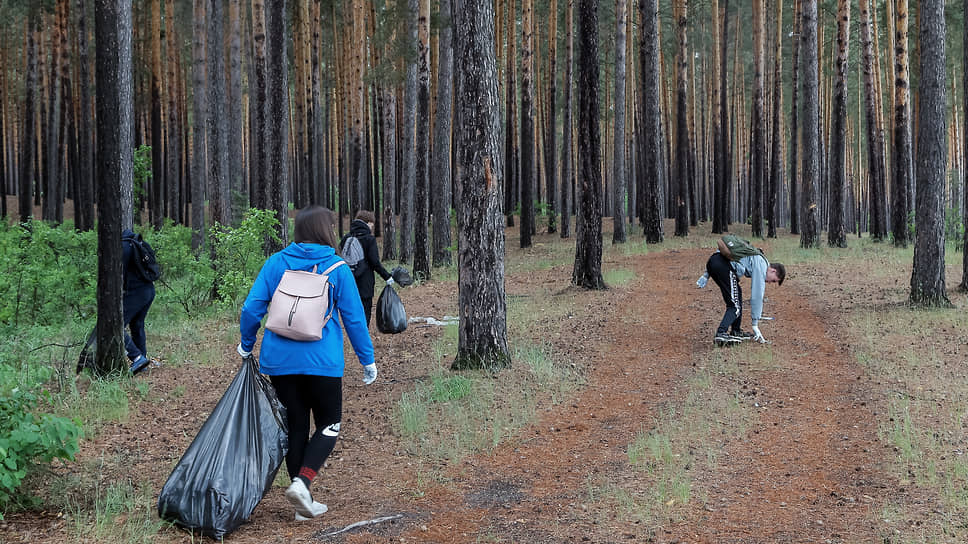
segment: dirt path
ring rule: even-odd
[[[647,520],[590,496],[607,484],[647,492],[644,473],[629,464],[628,446],[666,411],[685,398],[687,385],[709,361],[725,355],[710,344],[723,308],[715,285],[699,292],[693,283],[708,253],[703,250],[667,250],[608,263],[637,273],[627,285],[599,293],[567,288],[555,297],[583,307],[574,317],[556,322],[561,344],[587,367],[586,384],[572,399],[539,413],[538,421],[489,453],[473,456],[454,467],[439,466],[444,482],[427,484],[399,443],[390,421],[401,391],[412,388],[414,360],[426,351],[432,334],[418,327],[394,338],[376,336],[381,378],[374,386],[362,387],[358,369],[349,367],[344,385],[344,429],[338,446],[313,488],[332,510],[318,521],[296,524],[280,489],[271,490],[248,523],[225,541],[235,543],[345,542],[350,543],[419,542],[433,543],[682,542],[737,543],[880,541],[868,520],[889,487],[873,464],[878,445],[869,382],[826,315],[830,301],[812,294],[793,277],[785,286],[767,288],[768,311],[779,320],[762,328],[773,346],[742,345],[729,352],[738,370],[715,378],[714,386],[728,392],[747,414],[744,433],[724,435],[716,464],[690,468],[691,498],[688,504],[670,508],[671,515]],[[164,400],[140,405],[128,421],[111,426],[85,448],[86,466],[97,465],[98,456],[124,456],[125,472],[102,475],[106,483],[139,474],[151,489],[159,489],[206,415],[197,407],[213,405],[237,366],[233,348],[226,346],[225,363],[216,367],[162,367],[145,378]],[[75,534],[70,524],[46,514],[12,518],[0,542],[57,542]],[[443,315],[451,309],[453,293],[427,291],[409,306],[418,315]],[[539,282],[567,285],[567,271],[551,270],[540,278],[509,278],[509,291]],[[331,537],[324,534],[357,521],[398,513],[402,518]],[[164,529],[155,542],[193,542],[185,532]],[[762,354],[769,349],[774,356],[764,364]],[[166,393],[180,387],[184,393],[176,397]]]
[[[822,308],[813,308],[792,282],[777,290],[769,289],[770,310],[782,319],[763,332],[773,338],[774,367],[745,370],[741,361],[735,394],[755,412],[746,436],[728,443],[722,453],[725,470],[694,474],[694,491],[706,500],[694,501],[681,520],[650,528],[588,507],[589,484],[606,475],[612,481],[633,481],[640,476],[628,466],[627,446],[681,391],[683,380],[691,374],[696,357],[712,349],[710,337],[721,314],[721,300],[714,286],[699,293],[691,282],[704,251],[653,253],[622,265],[650,274],[634,280],[629,287],[602,294],[568,292],[560,296],[576,296],[603,316],[599,322],[577,324],[564,333],[584,337],[589,369],[588,385],[573,399],[489,455],[473,457],[453,472],[454,481],[433,491],[416,505],[425,518],[398,536],[406,542],[615,542],[638,541],[681,542],[862,542],[876,539],[866,519],[881,486],[872,460],[876,437],[863,371],[852,361],[834,331],[827,329]],[[384,538],[359,535],[345,542],[377,542]],[[744,344],[736,350],[752,350],[768,348]]]

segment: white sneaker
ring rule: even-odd
[[[287,489],[285,495],[288,500],[295,509],[296,513],[308,518],[314,517],[313,502],[309,491],[303,482],[300,478],[295,478]]]
[[[295,521],[300,522],[309,520],[319,516],[327,512],[328,508],[326,504],[323,504],[315,501],[312,503],[312,507],[314,515],[311,517],[307,517],[302,515],[298,512],[295,513]]]

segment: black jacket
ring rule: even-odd
[[[362,299],[373,298],[374,294],[375,280],[374,272],[379,274],[385,280],[392,276],[381,264],[376,240],[367,224],[363,221],[358,219],[351,222],[350,232],[340,240],[340,251],[345,244],[346,239],[350,236],[356,237],[360,242],[365,258],[358,263],[355,273],[355,279]]]
[[[122,255],[124,291],[131,292],[150,287],[153,287],[153,283],[145,280],[138,274],[136,270],[137,264],[133,262],[134,251],[132,248],[132,240],[136,235],[131,229],[125,229],[122,233]]]

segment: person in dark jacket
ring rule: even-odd
[[[145,319],[155,297],[155,288],[153,283],[139,276],[137,264],[132,261],[135,254],[132,246],[136,235],[131,229],[125,229],[122,233],[123,292],[123,314],[124,326],[130,330],[130,334],[125,332],[124,341],[127,356],[131,362],[130,371],[133,375],[147,367],[150,361],[147,355],[145,325]]]
[[[346,257],[346,242],[351,237],[355,237],[362,247],[363,257],[355,266],[354,275],[364,308],[367,325],[369,325],[372,312],[372,305],[375,288],[375,273],[379,274],[391,286],[394,282],[392,276],[381,264],[378,247],[372,231],[375,223],[375,217],[372,211],[360,210],[351,224],[350,231],[340,242],[341,253]]]

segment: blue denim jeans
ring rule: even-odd
[[[123,313],[124,325],[130,329],[130,335],[126,331],[124,339],[127,356],[132,362],[142,355],[147,356],[145,326],[145,318],[155,297],[155,289],[153,285],[148,285],[126,292],[123,299]]]

